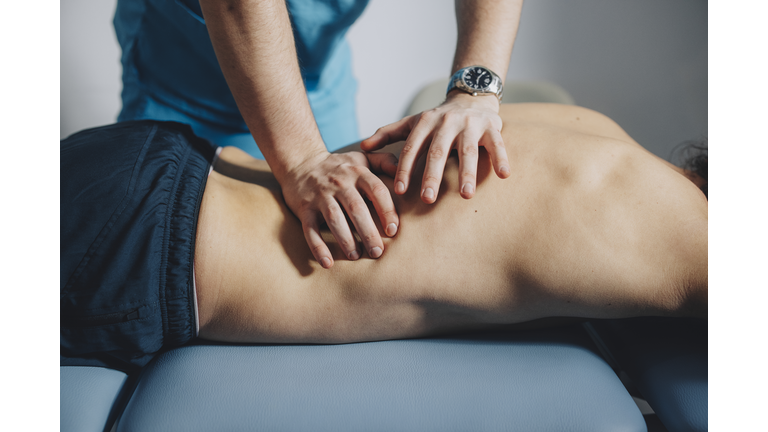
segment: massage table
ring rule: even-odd
[[[60,426],[62,432],[201,431],[497,431],[707,431],[707,321],[691,319],[639,318],[623,320],[600,320],[548,329],[497,331],[428,338],[335,345],[226,344],[201,341],[160,353],[140,371],[132,373],[92,366],[60,366]],[[559,86],[541,82],[509,82],[505,89],[504,102],[549,102],[573,104],[573,99]],[[443,80],[427,86],[414,98],[406,114],[413,114],[441,103],[448,82]]]

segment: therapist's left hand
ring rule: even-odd
[[[478,161],[478,147],[483,146],[488,151],[495,171],[498,177],[503,179],[510,176],[510,169],[505,145],[501,136],[502,121],[499,115],[499,100],[493,95],[473,96],[454,89],[448,96],[445,102],[436,108],[406,118],[381,128],[372,136],[361,142],[360,146],[365,151],[372,151],[402,140],[406,141],[400,156],[395,179],[395,194],[403,195],[409,188],[415,163],[424,152],[428,150],[420,194],[422,201],[430,205],[436,201],[446,162],[451,150],[456,148],[459,159],[459,183],[461,196],[467,199],[473,198],[475,192]]]

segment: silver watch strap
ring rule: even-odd
[[[500,77],[487,67],[480,65],[473,65],[461,69],[454,73],[450,80],[445,95],[454,89],[458,89],[475,96],[482,95],[495,94],[501,103],[503,92],[503,85]],[[468,69],[476,68],[478,67],[482,68],[490,73],[492,77],[491,83],[486,87],[479,91],[468,86],[464,81],[463,76]]]

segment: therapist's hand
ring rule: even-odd
[[[372,173],[366,156],[359,152],[336,154],[320,152],[310,156],[287,173],[287,178],[281,183],[283,195],[288,205],[301,222],[306,240],[316,260],[325,268],[330,268],[333,264],[333,259],[329,249],[320,234],[320,225],[325,222],[344,253],[350,260],[356,260],[365,252],[372,258],[378,258],[384,252],[384,245],[377,227],[363,198],[362,193],[372,202],[387,235],[391,237],[396,234],[399,224],[399,220],[390,192],[380,179]],[[363,248],[362,254],[345,216],[345,211],[362,241]]]
[[[366,151],[372,151],[402,140],[406,141],[400,156],[395,179],[395,193],[402,195],[409,189],[415,163],[422,154],[427,151],[426,164],[421,186],[420,194],[422,201],[428,204],[435,202],[448,156],[452,149],[457,149],[459,158],[459,183],[461,196],[467,199],[473,198],[475,192],[478,161],[478,147],[483,145],[489,153],[496,174],[503,179],[510,176],[510,169],[505,145],[501,136],[502,120],[498,114],[500,101],[492,95],[474,96],[454,89],[448,96],[445,102],[436,108],[406,118],[381,128],[371,137],[361,142],[361,148]]]

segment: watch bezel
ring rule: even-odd
[[[494,83],[495,74],[489,69],[483,66],[475,65],[477,66],[471,66],[464,69],[461,75],[461,81],[465,87],[473,92],[492,93],[491,87]],[[477,68],[481,69],[489,73],[492,79],[488,85],[484,87],[476,89],[467,82],[466,78],[470,71]]]
[[[452,75],[446,90],[446,95],[455,89],[456,89],[474,96],[487,95],[495,95],[501,103],[503,91],[503,84],[500,77],[491,70],[491,69],[481,65],[473,65],[467,67],[461,68]],[[469,86],[466,80],[466,76],[470,70],[475,68],[479,68],[491,73],[492,79],[488,86],[478,89]]]

